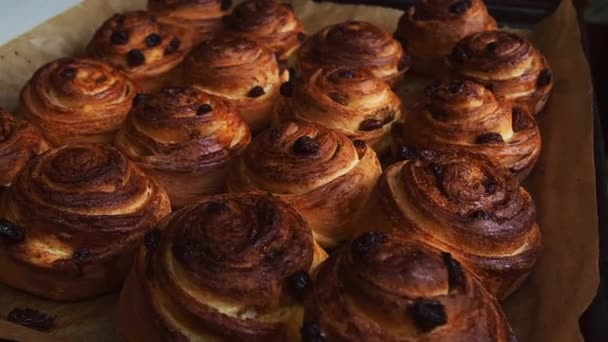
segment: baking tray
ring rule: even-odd
[[[552,323],[556,326],[547,327],[549,326],[539,327],[531,327],[534,329],[539,329],[541,328],[545,330],[555,329],[560,330],[557,328],[561,328],[561,325],[559,321],[553,321]],[[67,37],[61,36],[53,37],[53,42],[59,44],[65,43],[64,39],[70,39],[74,38],[69,36],[70,32],[68,35]],[[394,5],[398,3],[400,8],[401,7],[402,7],[404,3],[403,1],[397,1],[399,2],[392,1],[391,3]],[[384,3],[388,3],[388,1],[382,1],[378,0],[380,1],[371,1],[374,5],[378,5],[382,2]],[[33,44],[31,45],[35,45],[33,39],[39,37],[27,37],[27,34],[25,38],[28,38],[33,41],[27,42]],[[40,64],[40,60],[36,61],[31,61],[27,60],[28,63],[31,63],[39,65]],[[506,19],[504,19],[508,21],[503,21],[503,23],[505,23],[509,25],[513,25],[514,24],[510,22]],[[23,83],[20,79],[19,81],[17,77],[15,82],[19,82],[22,86]],[[564,307],[563,309],[565,312],[572,308]],[[494,13],[497,17],[501,20],[500,14]],[[70,31],[71,32],[74,32],[74,30],[72,27]],[[52,57],[52,55],[48,55],[44,57],[51,57]],[[516,15],[516,17],[522,17],[523,19],[523,16],[519,15],[520,16]],[[527,23],[523,23],[520,25],[527,25]],[[104,18],[98,18],[94,20],[101,19],[106,19]],[[569,340],[567,339],[560,339],[560,341],[563,340]],[[576,181],[585,181],[579,179]],[[515,25],[519,25],[516,21]],[[587,301],[586,300],[585,305],[589,302]],[[298,1],[294,3],[301,3]],[[89,23],[89,25],[93,25],[90,22]],[[17,52],[17,50],[15,50],[15,55]],[[101,2],[99,1],[95,1],[99,3]],[[83,45],[86,42],[82,42]],[[540,172],[544,172],[541,169]],[[527,312],[526,312],[526,314],[531,314]],[[4,57],[2,58],[6,57],[8,56],[2,56]],[[5,336],[0,336],[0,337],[4,337]],[[118,1],[114,1],[112,2],[116,2]],[[513,12],[515,13],[517,14],[517,12]],[[81,20],[85,20],[84,18]],[[534,340],[538,340],[540,339],[536,339]],[[494,8],[491,9],[494,10]],[[56,39],[59,38],[59,40]],[[592,204],[595,205],[595,203]],[[0,332],[2,332],[1,329]],[[88,2],[90,1],[85,1]]]

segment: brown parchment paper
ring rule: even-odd
[[[555,87],[547,109],[538,117],[543,139],[543,151],[536,168],[525,184],[534,197],[538,211],[538,218],[543,234],[544,250],[531,276],[520,289],[503,304],[519,341],[582,341],[578,326],[579,317],[592,300],[598,284],[598,245],[593,154],[592,89],[588,67],[581,48],[576,16],[570,1],[565,0],[554,14],[530,32],[530,36],[548,58],[555,74]],[[98,26],[111,14],[129,9],[144,8],[145,0],[85,0],[73,8],[0,47],[0,105],[13,111],[17,106],[19,90],[39,66],[55,58],[80,52]],[[0,337],[21,341],[64,340],[89,341],[120,341],[114,330],[114,320],[118,295],[114,294],[81,303],[57,303],[40,299],[0,285],[0,316],[4,317],[13,307],[31,307],[56,316],[56,325],[50,333],[40,333],[0,320]],[[314,32],[329,24],[349,19],[367,20],[391,32],[395,29],[400,11],[374,7],[314,3],[310,1],[294,0],[292,4],[308,32]],[[410,84],[398,89],[408,107],[418,95],[418,81],[410,76]]]

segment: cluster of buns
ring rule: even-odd
[[[52,300],[77,301],[121,289],[118,329],[128,341],[201,340],[226,341],[454,341],[477,340],[514,341],[514,336],[498,302],[516,290],[530,273],[541,248],[541,235],[532,198],[520,185],[540,156],[541,135],[534,116],[544,107],[554,80],[545,58],[526,39],[499,30],[481,0],[423,0],[405,10],[394,36],[367,22],[349,21],[332,25],[308,37],[291,7],[271,0],[245,0],[232,10],[225,0],[149,0],[148,10],[113,15],[97,30],[82,56],[61,58],[42,66],[23,88],[17,117],[0,110],[0,282]],[[395,91],[409,70],[437,77],[408,114]]]

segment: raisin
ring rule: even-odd
[[[365,141],[361,140],[354,140],[353,143],[355,147],[355,148],[359,149],[363,149],[367,146],[366,145]]]
[[[127,56],[127,60],[128,64],[130,67],[134,67],[142,65],[145,63],[145,56],[141,50],[137,49],[133,49],[128,52]]]
[[[196,115],[200,115],[198,116],[204,115],[211,112],[213,109],[213,107],[209,104],[203,104],[198,107]]]
[[[548,86],[552,81],[552,73],[549,69],[545,68],[539,74],[537,81],[537,86],[542,88]]]
[[[432,171],[436,178],[440,179],[443,175],[444,171],[444,167],[442,165],[434,163],[433,163],[431,164],[430,165],[431,171]]]
[[[263,87],[259,86],[253,86],[255,87],[251,88],[247,94],[248,97],[255,98],[262,96],[265,94],[265,91]]]
[[[65,68],[61,73],[61,77],[65,80],[72,80],[76,77],[77,71],[77,69],[72,67],[67,67],[69,68]]]
[[[504,143],[504,139],[503,138],[499,133],[493,132],[487,132],[489,133],[484,133],[478,136],[475,141],[476,144],[495,144]]]
[[[520,131],[527,128],[528,126],[528,121],[526,117],[525,113],[523,109],[519,107],[513,107],[512,112],[512,123],[513,131],[516,132]]]
[[[154,33],[149,35],[148,35],[145,40],[148,47],[154,47],[160,45],[162,42],[162,37],[158,34]]]
[[[110,39],[112,44],[115,45],[124,45],[128,43],[129,37],[128,33],[124,31],[115,31],[111,34]]]
[[[5,219],[0,219],[0,236],[5,242],[10,243],[17,243],[25,241],[25,235],[21,227],[14,223]]]
[[[177,38],[173,38],[169,44],[166,48],[164,52],[166,54],[171,54],[176,52],[179,48],[181,44],[181,41]]]
[[[429,332],[437,327],[447,323],[447,315],[444,307],[442,303],[438,301],[429,299],[417,299],[411,308],[411,312],[413,316],[415,325],[423,332]]]
[[[293,150],[296,154],[303,155],[309,155],[316,154],[319,149],[319,143],[315,139],[308,136],[302,136],[295,141],[293,145]]]
[[[292,274],[287,280],[289,289],[295,298],[299,300],[303,300],[304,298],[312,288],[312,280],[308,272],[302,271]]]
[[[367,120],[362,121],[359,126],[359,130],[364,131],[371,131],[379,129],[383,127],[383,122],[379,120],[375,119],[365,119]]]
[[[466,48],[462,47],[463,46],[457,45],[453,50],[450,56],[451,60],[457,63],[465,63],[469,58],[469,54]]]
[[[455,288],[459,287],[463,284],[464,280],[464,273],[462,269],[461,265],[457,260],[453,259],[450,253],[443,252],[442,257],[447,269],[448,274],[449,288]]]
[[[378,232],[366,232],[357,238],[352,242],[351,249],[353,256],[362,257],[366,255],[374,248],[384,243],[387,238],[386,234]]]
[[[498,184],[494,178],[488,178],[484,180],[482,184],[483,184],[484,188],[487,193],[491,193],[495,192],[498,188]]]
[[[36,310],[28,308],[15,308],[11,310],[7,317],[7,321],[17,324],[36,330],[41,331],[47,331],[51,329],[54,323],[55,318],[43,312]]]
[[[472,6],[472,4],[470,0],[462,0],[464,1],[459,1],[449,6],[449,11],[454,14],[462,14],[469,10]]]
[[[338,73],[338,77],[350,79],[354,78],[354,73],[350,70],[343,70]]]

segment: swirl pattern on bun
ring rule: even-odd
[[[279,90],[282,83],[289,80],[289,74],[286,69],[280,67],[274,54],[266,48],[250,40],[236,37],[218,37],[212,40],[202,43],[191,52],[184,61],[184,77],[188,83],[197,87],[210,94],[222,97],[236,108],[253,131],[258,132],[267,126],[270,122],[272,111],[279,97]]]
[[[486,341],[509,342],[515,339],[501,307],[494,297],[486,291],[475,277],[448,253],[442,252],[427,245],[404,239],[398,235],[373,232],[366,232],[331,255],[315,272],[313,292],[306,304],[305,322],[301,330],[302,341]]]
[[[536,208],[531,197],[508,170],[484,156],[456,149],[441,152],[429,150],[411,151],[410,159],[391,165],[380,178],[369,202],[366,213],[360,223],[362,231],[372,226],[401,232],[409,237],[448,252],[479,277],[483,285],[499,299],[503,299],[519,287],[531,270],[540,251],[541,235],[536,219]]]
[[[477,153],[482,153],[511,170],[521,181],[529,174],[540,154],[541,146],[541,136],[533,115],[510,101],[502,97],[497,98],[484,86],[468,81],[456,81],[432,85],[425,89],[426,95],[420,103],[414,107],[402,128],[395,125],[394,135],[397,157],[401,148],[421,147],[434,149],[457,148]]]
[[[138,88],[145,92],[151,92],[157,90],[166,85],[178,82],[180,74],[178,66],[182,61],[186,53],[191,47],[188,42],[179,38],[179,33],[167,26],[160,25],[156,17],[144,11],[134,11],[115,15],[106,20],[95,33],[87,48],[88,55],[95,58],[101,59],[114,65],[120,69],[137,84]]]
[[[505,97],[533,114],[537,114],[544,108],[553,86],[553,75],[545,57],[526,39],[514,34],[502,31],[487,31],[470,35],[459,42],[446,59],[446,63],[454,76],[467,79],[485,85],[497,95]]]
[[[5,194],[0,206],[0,215],[3,225],[11,225],[18,234],[4,235],[4,243],[0,245],[1,272],[0,281],[11,286],[42,297],[57,300],[80,300],[119,289],[131,265],[134,250],[144,236],[162,217],[170,212],[170,204],[167,194],[154,182],[149,179],[119,151],[107,145],[81,144],[54,148],[32,159]]]
[[[39,154],[49,149],[49,145],[38,130],[26,121],[18,119],[14,117],[4,109],[0,108],[0,187],[10,186],[13,180],[30,159]]]
[[[353,225],[365,203],[381,171],[380,165],[375,152],[362,141],[353,141],[339,133],[316,124],[303,122],[288,122],[278,127],[265,130],[254,139],[231,169],[227,181],[228,190],[234,192],[250,192],[271,193],[293,205],[309,223],[318,242],[324,247],[331,248],[352,236]]]
[[[109,143],[129,112],[136,93],[135,85],[115,68],[103,62],[90,59],[61,58],[39,68],[22,90],[20,96],[20,111],[27,120],[39,127],[46,139],[55,146],[71,143],[90,142]]]
[[[165,88],[157,93],[142,96],[136,103],[126,123],[116,136],[115,145],[151,177],[155,178],[168,193],[173,207],[180,207],[196,200],[205,195],[220,193],[224,188],[225,174],[230,163],[249,142],[251,137],[248,127],[233,108],[218,98],[191,87],[181,88]]]
[[[315,243],[310,229],[302,218],[292,207],[275,197],[255,194],[225,194],[207,198],[196,204],[181,209],[166,218],[155,231],[149,233],[137,256],[135,266],[123,291],[120,302],[120,331],[128,341],[157,340],[186,340],[194,337],[207,340],[237,340],[258,341],[295,340],[302,317],[302,299],[309,292],[311,284],[309,274],[327,255]]]
[[[449,55],[455,45],[463,38],[471,34],[479,32],[497,29],[496,21],[488,13],[486,6],[482,0],[426,0],[419,1],[414,5],[407,8],[399,21],[395,36],[412,56],[412,70],[419,73],[433,75],[443,68],[444,56]]]
[[[278,121],[283,122],[293,120],[298,120],[318,123],[326,127],[336,130],[354,140],[362,140],[372,147],[381,156],[390,146],[390,130],[391,124],[402,120],[404,116],[400,99],[382,79],[376,77],[369,71],[365,69],[354,69],[347,67],[327,67],[317,71],[309,78],[295,84],[285,84],[281,87],[283,96],[276,107],[276,113]]]
[[[218,0],[148,0],[148,9],[151,14],[158,18],[159,23],[172,27],[175,31],[179,33],[183,40],[194,46],[203,41],[214,36],[222,27],[222,17],[227,14],[228,6],[225,6],[226,1]]]
[[[298,66],[301,74],[305,77],[312,75],[320,68],[329,65],[367,68],[377,76],[383,79],[393,86],[403,77],[410,65],[410,58],[403,50],[400,43],[391,37],[388,33],[368,22],[348,21],[327,27],[307,39],[301,47],[298,54]]]
[[[280,60],[287,61],[306,38],[302,25],[289,4],[279,3],[273,0],[247,0],[236,6],[230,15],[225,18],[224,22],[227,33],[241,36],[248,39],[253,40],[270,49]]]

